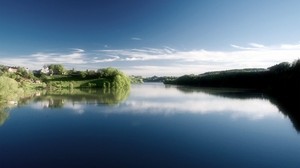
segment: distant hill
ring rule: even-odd
[[[167,80],[163,83],[167,84],[186,85],[200,87],[215,87],[236,88],[240,88],[259,89],[263,90],[268,89],[293,90],[299,91],[300,81],[300,59],[290,63],[284,62],[273,66],[266,69],[238,69],[222,71],[208,72],[203,74],[197,75],[185,75],[173,80]]]
[[[165,76],[161,77],[156,76],[152,76],[152,77],[143,78],[143,81],[146,82],[162,82],[171,80],[175,80],[177,78],[175,77],[169,77]]]

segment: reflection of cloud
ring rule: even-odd
[[[88,103],[86,102],[75,102],[64,100],[64,103],[63,108],[72,110],[75,113],[79,114],[83,114],[84,112],[84,108],[85,108],[84,104]],[[50,104],[50,100],[41,100],[39,101],[34,103],[30,105],[31,108],[39,110],[42,110],[46,108],[49,108]]]
[[[147,112],[161,114],[159,113],[172,114],[185,113],[206,114],[221,113],[226,113],[230,114],[234,118],[239,118],[260,119],[268,117],[274,117],[278,116],[278,109],[266,100],[257,99],[239,100],[232,100],[225,98],[216,98],[212,101],[208,101],[204,99],[197,100],[184,100],[180,103],[168,102],[160,103],[162,102],[148,101],[127,101],[126,105],[128,109],[133,112],[138,113],[146,111]],[[257,108],[253,107],[254,104]]]
[[[73,110],[75,113],[79,114],[83,114],[85,112],[84,109],[84,105],[82,104],[70,102],[66,102],[64,105],[64,108]]]
[[[124,107],[127,111],[134,113],[169,114],[191,113],[198,114],[211,114],[215,113],[222,114],[229,114],[231,117],[236,118],[262,119],[269,117],[284,117],[275,106],[271,104],[268,100],[255,98],[256,99],[234,99],[210,95],[202,92],[198,92],[185,94],[174,88],[166,89],[157,85],[155,89],[150,86],[137,87],[133,89],[131,93],[134,97],[125,102]]]
[[[233,118],[247,118],[253,120],[262,119],[272,117],[277,117],[282,118],[283,116],[279,111],[276,106],[272,105],[267,99],[251,98],[253,99],[242,99],[234,98],[236,99],[222,97],[211,95],[201,92],[195,92],[185,93],[173,87],[169,88],[165,88],[162,84],[153,84],[149,85],[146,84],[142,85],[135,85],[131,90],[131,95],[129,99],[117,106],[106,108],[101,108],[105,106],[98,106],[97,101],[93,102],[94,101],[64,101],[64,105],[63,108],[68,109],[77,114],[81,114],[90,111],[96,111],[109,114],[114,113],[121,114],[128,113],[132,114],[163,115],[168,115],[185,114],[187,113],[204,115],[213,114],[223,114],[231,116]],[[32,105],[33,108],[42,109],[45,107],[46,102],[38,102]],[[93,105],[97,104],[97,106]]]

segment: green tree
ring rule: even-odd
[[[110,68],[100,69],[99,68],[98,72],[100,75],[100,77],[106,79],[106,84],[103,84],[103,87],[110,88],[121,88],[130,87],[130,78],[127,76],[122,72],[117,69],[109,67]]]
[[[52,71],[54,75],[63,75],[65,72],[66,71],[63,65],[59,64],[51,64],[48,66],[50,73]]]
[[[15,80],[8,77],[2,76],[0,78],[0,101],[4,101],[15,100],[19,98],[24,92],[25,91],[21,88],[19,88],[18,82]]]

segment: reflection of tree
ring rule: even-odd
[[[5,105],[1,103],[0,106],[0,126],[2,126],[5,122],[7,119],[9,115],[8,109]]]
[[[51,108],[60,108],[64,106],[65,102],[69,101],[74,103],[78,102],[82,103],[91,104],[95,103],[97,104],[112,105],[117,104],[127,99],[129,95],[130,90],[128,89],[120,88],[122,89],[115,88],[111,89],[110,88],[106,89],[78,89],[66,90],[50,91],[43,95],[35,99],[36,103],[41,101],[46,102],[44,107]]]
[[[280,111],[287,116],[288,116],[293,124],[294,128],[299,132],[300,132],[300,105],[299,107],[300,101],[300,99],[299,90],[298,93],[294,92],[290,92],[284,93],[283,92],[279,93],[268,93],[270,102],[277,106]]]
[[[64,104],[64,99],[51,98],[50,100],[49,98],[49,103],[48,107],[51,108],[62,108]]]
[[[255,98],[265,98],[269,99],[271,103],[275,105],[282,113],[289,117],[294,126],[295,129],[299,132],[300,132],[300,105],[299,107],[300,101],[300,89],[286,90],[282,91],[278,90],[274,91],[265,91],[243,90],[239,89],[209,88],[198,88],[192,87],[176,86],[172,86],[174,87],[181,91],[185,93],[189,93],[200,92],[217,96],[220,96],[230,98],[246,99]]]
[[[24,90],[20,88],[19,89],[18,82],[13,79],[3,76],[1,76],[0,79],[0,126],[4,124],[4,123],[7,119],[9,115],[9,108],[20,99],[20,95],[24,96]]]
[[[104,89],[100,90],[100,95],[102,95],[98,98],[100,98],[100,102],[102,103],[111,105],[120,103],[122,101],[128,98],[129,94],[129,89]]]
[[[238,89],[230,88],[232,89],[226,88],[203,88],[195,87],[177,86],[172,86],[174,87],[178,90],[184,93],[193,93],[197,92],[200,93],[204,93],[212,95],[230,98],[246,99],[253,98],[264,98],[265,94],[263,92],[255,90],[245,89]]]

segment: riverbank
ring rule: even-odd
[[[198,75],[185,75],[178,78],[174,80],[167,80],[163,82],[166,84],[170,84],[191,86],[202,87],[228,88],[242,88],[262,90],[283,90],[294,91],[299,92],[300,80],[300,60],[296,60],[295,62],[291,63],[284,62],[273,66],[266,69],[243,69],[222,71],[210,72]]]
[[[59,91],[64,90],[71,91],[75,89],[103,89],[107,93],[113,92],[117,90],[121,90],[126,91],[130,89],[130,78],[122,72],[114,68],[110,68],[100,69],[96,72],[97,71],[78,71],[70,70],[56,71],[56,73],[42,73],[34,76],[32,72],[25,71],[24,68],[18,68],[16,72],[12,72],[6,71],[3,67],[1,75],[0,73],[0,103],[17,102],[20,98],[24,98],[34,95],[38,92],[51,91]]]

